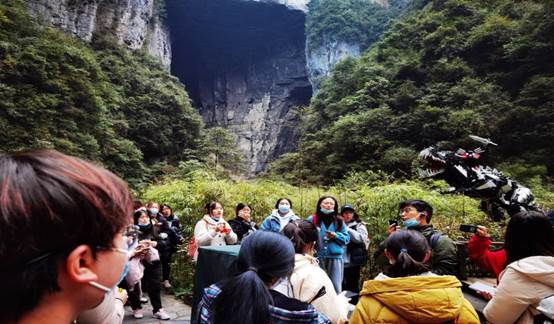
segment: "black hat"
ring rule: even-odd
[[[348,210],[350,210],[354,212],[355,212],[355,210],[352,205],[348,204],[344,204],[346,205],[343,205],[340,212],[341,214]]]

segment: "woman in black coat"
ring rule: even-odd
[[[251,208],[247,204],[239,203],[236,208],[236,217],[228,222],[234,232],[237,234],[238,241],[239,245],[243,238],[259,229],[256,223],[251,221]]]

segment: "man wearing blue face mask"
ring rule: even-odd
[[[441,275],[457,275],[457,248],[453,241],[447,236],[433,229],[433,225],[430,224],[431,218],[433,214],[433,207],[426,202],[421,200],[409,200],[399,204],[400,215],[402,222],[402,227],[406,229],[419,231],[427,238],[432,250],[432,256],[430,262],[432,272]],[[388,236],[398,229],[397,224],[389,225]]]

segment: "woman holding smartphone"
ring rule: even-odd
[[[222,204],[216,201],[211,201],[206,207],[208,213],[199,221],[197,223],[194,230],[194,236],[197,246],[218,246],[231,245],[237,243],[237,234],[232,229],[228,222],[224,220],[223,216],[224,210]],[[192,257],[195,262],[198,256],[198,251],[196,251]]]
[[[320,265],[326,272],[330,278],[337,293],[342,292],[342,283],[344,272],[344,260],[343,262],[344,247],[348,244],[350,239],[347,228],[342,217],[338,212],[338,205],[336,199],[331,196],[322,196],[318,201],[316,207],[316,213],[307,219],[317,226],[322,244],[317,252]]]

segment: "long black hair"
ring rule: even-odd
[[[332,222],[333,223],[336,231],[341,230],[344,223],[343,217],[339,214],[338,203],[334,197],[330,196],[323,196],[319,198],[316,207],[316,215],[317,219],[316,226],[321,227],[322,221],[328,228]],[[320,211],[321,202],[328,198],[333,200],[335,204],[333,213],[328,215]]]
[[[540,212],[536,211],[523,211],[512,216],[507,226],[505,238],[505,247],[507,259],[507,265],[515,261],[532,256],[554,256],[554,230],[548,218]]]
[[[305,247],[309,244],[315,242],[314,248],[317,249],[319,246],[319,242],[320,238],[318,229],[313,223],[305,220],[299,220],[288,223],[283,230],[283,235],[291,240],[294,246],[295,252],[299,254],[304,254]]]
[[[245,238],[242,242],[237,261],[237,266],[240,273],[236,276],[228,280],[221,285],[221,292],[217,297],[210,308],[210,317],[217,323],[269,323],[270,317],[269,306],[273,301],[266,285],[274,279],[289,276],[294,268],[294,249],[290,240],[280,234],[264,231],[256,231]]]
[[[420,274],[430,270],[429,266],[424,263],[425,258],[427,254],[431,249],[427,240],[420,232],[413,230],[400,230],[392,233],[387,239],[385,243],[386,249],[396,260],[384,273],[391,277],[402,277]]]

